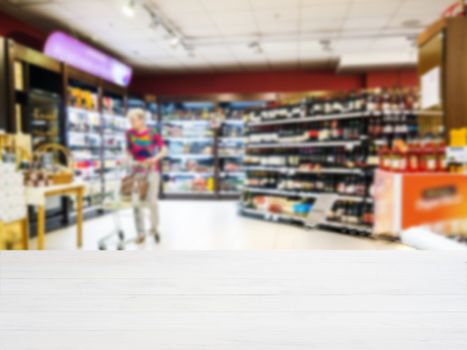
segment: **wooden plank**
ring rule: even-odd
[[[467,348],[467,325],[466,254],[450,252],[278,252],[137,252],[28,252],[0,252],[0,336],[2,347],[9,350],[60,350],[65,348],[73,350],[182,349],[294,349],[341,350],[399,349],[433,350],[443,348],[454,350]]]
[[[50,57],[38,51],[29,48],[14,42],[14,59],[19,60],[25,62],[29,64],[35,65],[44,69],[60,74],[62,73],[62,68],[61,63],[57,60]]]
[[[445,107],[446,114],[445,119],[445,123],[447,132],[454,129],[467,127],[467,34],[467,18],[463,17],[455,18],[449,20],[446,32],[446,36],[445,75],[445,96],[446,100]]]
[[[419,46],[423,46],[435,36],[439,34],[442,30],[444,30],[446,25],[447,19],[443,18],[438,20],[428,27],[425,31],[420,34],[417,40],[417,42]]]
[[[8,125],[9,112],[8,108],[8,104],[9,104],[7,91],[8,87],[7,60],[7,48],[5,39],[0,36],[0,130],[6,130]]]
[[[467,312],[467,299],[462,295],[315,295],[311,298],[304,295],[219,295],[214,298],[210,295],[164,295],[156,298],[152,295],[110,295],[103,298],[98,298],[94,295],[69,295],[51,298],[47,295],[24,295],[0,294],[0,303],[2,307],[2,312],[18,312],[23,313],[46,312],[57,312],[64,309],[70,312],[138,312],[144,313],[159,312],[187,312],[191,313],[210,312],[260,312],[264,313],[287,312],[377,312],[407,313],[422,312],[428,313],[441,312],[463,313]]]
[[[41,205],[37,207],[37,238],[38,236],[37,245],[37,249],[42,251],[45,247],[45,206]]]
[[[126,328],[113,331],[42,331],[19,330],[9,331],[0,331],[0,337],[5,348],[9,350],[95,350],[126,350],[130,349],[151,350],[155,348],[193,350],[267,350],[276,349],[299,350],[372,350],[376,349],[381,350],[437,350],[441,349],[464,350],[466,346],[464,328],[458,327],[451,329],[421,328],[385,327],[377,324],[359,328],[351,323],[345,327],[329,327],[313,324],[304,329],[307,324],[298,324],[299,328],[293,328],[298,322],[288,324],[284,319],[284,326],[279,328],[270,328],[270,323],[246,322],[245,326],[231,329],[213,324],[205,325],[202,313],[195,323],[201,325],[192,330],[183,329],[174,332],[175,325],[167,322],[166,327],[139,330],[127,330]],[[355,315],[361,317],[366,315]],[[171,327],[170,332],[167,327]]]

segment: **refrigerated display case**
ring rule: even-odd
[[[82,85],[77,82],[70,82],[68,89],[67,123],[66,140],[66,145],[70,149],[75,160],[75,175],[79,179],[87,184],[84,199],[84,211],[98,210],[102,210],[103,190],[103,179],[100,171],[102,164],[102,121],[98,104],[99,95],[96,87]]]
[[[162,134],[168,148],[168,155],[162,165],[163,187],[163,197],[194,195],[203,196],[216,196],[215,179],[215,130],[213,126],[214,116],[214,104],[209,102],[186,102],[182,103],[161,103]]]
[[[41,56],[40,63],[33,60],[31,52],[15,44],[11,44],[9,54],[13,62],[10,72],[14,90],[11,115],[17,116],[8,128],[18,131],[22,128],[21,132],[32,135],[32,148],[36,149],[43,144],[62,143],[64,139],[63,132],[64,128],[62,78],[60,74],[60,63],[49,58]],[[46,220],[52,226],[57,227],[68,220],[66,200],[59,198],[51,198],[46,205]],[[29,215],[32,232],[37,221],[36,210],[30,209]],[[16,124],[16,120],[21,120],[20,125]]]
[[[252,108],[258,108],[266,106],[266,102],[262,101],[241,101],[237,102],[220,103],[220,107],[222,111],[223,118],[220,129],[218,144],[219,183],[219,194],[223,196],[235,195],[239,195],[245,180],[245,173],[243,167],[245,122],[246,116]]]
[[[125,114],[126,110],[124,98],[124,94],[119,94],[114,92],[104,91],[102,103],[102,162],[100,170],[103,178],[104,185],[104,201],[112,196],[118,187],[121,179],[125,174],[122,166],[125,160],[126,154],[126,131],[128,130],[129,124]]]

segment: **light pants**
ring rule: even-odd
[[[136,177],[148,177],[149,185],[148,195],[145,201],[141,201],[138,193],[133,193],[133,197],[132,199],[133,205],[135,226],[138,236],[142,236],[146,234],[145,215],[145,208],[149,209],[151,228],[150,233],[154,234],[158,233],[159,217],[158,202],[160,178],[159,173],[152,171],[148,174],[137,174]]]

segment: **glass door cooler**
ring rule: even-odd
[[[69,86],[69,100],[67,108],[67,112],[68,118],[66,132],[66,145],[71,151],[75,160],[75,173],[78,178],[86,183],[86,190],[84,200],[84,211],[98,210],[102,209],[103,191],[103,180],[101,172],[102,162],[102,119],[98,107],[98,94],[97,89],[75,85]]]
[[[162,170],[163,178],[163,196],[167,198],[183,196],[216,196],[215,175],[215,143],[212,123],[214,103],[186,102],[188,103],[165,103],[161,105],[161,113],[163,136],[168,148],[168,155],[163,162]]]
[[[239,196],[240,192],[245,180],[245,173],[243,168],[244,146],[244,125],[245,115],[249,109],[266,105],[263,101],[247,101],[243,102],[220,103],[220,107],[224,117],[220,129],[218,147],[219,181],[219,196]]]
[[[123,165],[126,155],[126,132],[129,127],[129,123],[125,115],[124,99],[123,95],[113,94],[104,92],[102,118],[103,129],[102,133],[103,137],[103,148],[102,156],[103,161],[101,171],[104,181],[104,200],[108,198],[112,198],[112,194],[117,190],[120,184],[120,179],[125,175]]]

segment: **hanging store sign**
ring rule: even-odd
[[[128,86],[131,80],[132,74],[132,68],[125,64],[80,41],[73,37],[59,31],[52,33],[47,40],[44,49],[44,53],[71,66],[121,86]]]

